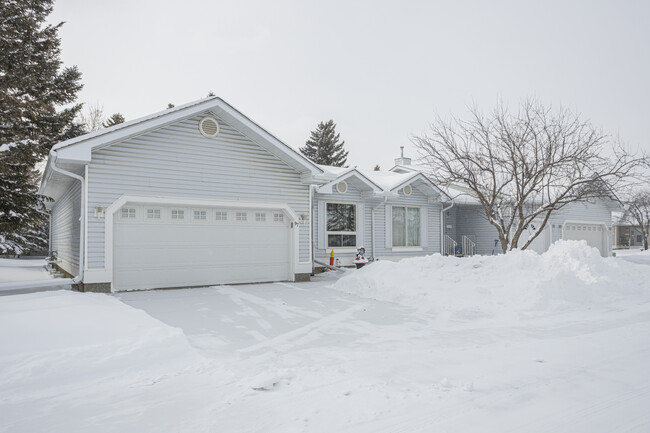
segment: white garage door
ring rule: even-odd
[[[125,205],[115,214],[114,227],[113,290],[130,290],[237,283],[289,280],[290,264],[290,234],[288,217],[280,210],[225,209],[138,205]]]
[[[563,228],[563,239],[568,240],[585,240],[587,244],[593,247],[598,248],[602,256],[605,256],[604,233],[603,225],[596,224],[566,223]]]

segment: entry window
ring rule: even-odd
[[[327,211],[326,217],[327,239],[328,247],[356,247],[356,205],[343,203],[327,203],[326,209]]]
[[[215,219],[218,221],[227,221],[227,211],[216,211],[215,214]]]
[[[256,222],[265,222],[266,220],[266,213],[262,212],[256,212],[255,214],[255,218]]]
[[[194,210],[193,213],[193,218],[194,220],[203,221],[207,220],[207,211],[205,210]]]
[[[134,208],[122,208],[121,211],[121,218],[124,219],[135,219],[136,217],[136,209]]]
[[[235,214],[235,220],[238,221],[247,221],[247,212],[243,211],[237,211]]]
[[[171,219],[174,220],[184,220],[184,210],[182,209],[172,209],[171,212]]]
[[[421,246],[420,208],[410,207],[402,207],[392,206],[392,243],[394,247],[400,247]]]
[[[284,214],[282,213],[274,213],[273,216],[273,221],[276,222],[283,222],[284,220]]]
[[[159,220],[161,217],[161,210],[159,209],[147,209],[147,219],[154,219]]]

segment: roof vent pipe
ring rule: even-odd
[[[395,161],[395,165],[410,166],[411,164],[411,158],[408,158],[404,157],[404,146],[400,146],[401,151],[401,155],[400,158],[396,158]]]

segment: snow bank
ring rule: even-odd
[[[405,259],[398,262],[380,261],[344,276],[333,285],[335,289],[370,298],[398,303],[404,305],[437,312],[447,311],[458,317],[469,318],[490,317],[508,312],[516,312],[561,309],[598,303],[606,303],[630,295],[649,292],[650,268],[611,258],[602,258],[597,249],[589,247],[584,241],[560,241],[553,244],[548,251],[540,255],[531,251],[514,251],[505,255],[491,256],[477,256],[466,258],[444,257],[439,254],[424,257]]]
[[[206,366],[208,361],[191,347],[181,330],[167,325],[153,318],[141,310],[131,307],[108,295],[62,291],[56,291],[0,297],[0,416],[2,427],[24,431],[98,431],[95,423],[104,418],[103,414],[112,411],[111,423],[104,423],[100,430],[116,431],[120,422],[127,424],[141,418],[144,413],[161,409],[170,399],[164,388],[181,376],[191,386],[187,377]],[[177,384],[173,389],[178,393],[184,392],[184,387]],[[187,403],[196,405],[195,399],[189,398]]]

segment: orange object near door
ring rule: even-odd
[[[330,256],[330,266],[334,266],[334,251],[332,248]]]

